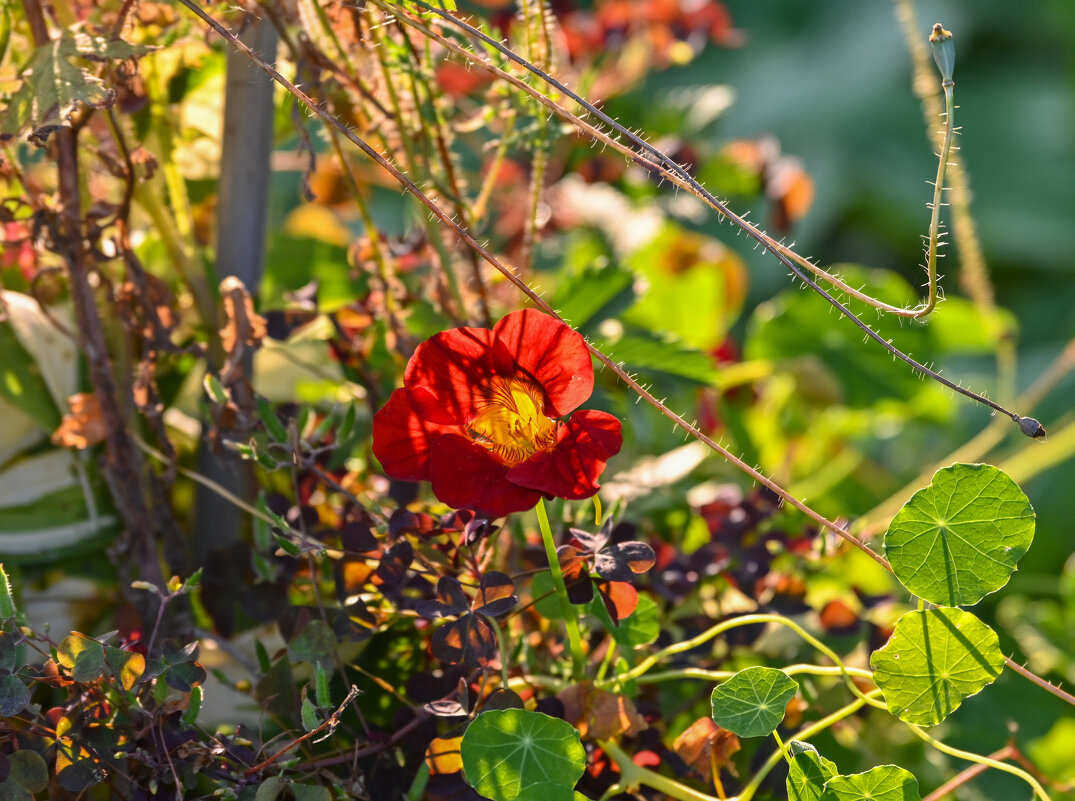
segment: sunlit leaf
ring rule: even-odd
[[[47,430],[52,431],[60,422],[60,412],[37,362],[19,340],[10,321],[0,321],[0,350],[5,356],[0,362],[0,396],[22,411]]]
[[[57,742],[56,757],[54,770],[61,786],[70,792],[80,793],[99,782],[105,777],[97,759],[85,746],[74,742],[66,737]]]
[[[599,338],[598,343],[615,361],[624,363],[629,370],[642,372],[650,375],[667,376],[685,379],[697,384],[710,385],[717,379],[716,367],[711,356],[684,343],[672,335],[664,335],[633,329],[625,333],[610,337]]]
[[[897,577],[911,592],[927,601],[950,606],[971,605],[1004,585],[1031,544],[1035,526],[1035,514],[1026,496],[1014,481],[998,468],[982,464],[955,464],[935,472],[929,486],[915,493],[892,520],[885,538],[885,550]]]
[[[515,801],[523,790],[542,783],[550,783],[572,789],[585,770],[586,756],[577,730],[565,721],[536,712],[514,709],[483,712],[468,727],[460,746],[465,778],[475,790],[493,801]]]
[[[463,764],[461,758],[461,749],[462,736],[455,737],[438,737],[433,739],[426,751],[425,759],[431,774],[446,774],[457,773],[463,769]]]
[[[920,796],[917,779],[905,769],[893,765],[877,766],[864,773],[834,776],[826,782],[824,791],[821,796],[821,801],[920,801]]]
[[[882,691],[890,711],[906,722],[921,725],[932,725],[940,722],[958,707],[964,698],[975,694],[994,681],[1003,669],[1004,660],[996,633],[970,613],[955,608],[938,608],[907,613],[898,621],[889,642],[871,656],[875,681]]]
[[[94,60],[123,59],[147,52],[150,48],[121,41],[76,34],[63,36],[37,48],[22,72],[23,83],[11,98],[0,129],[0,134],[15,135],[27,128],[33,128],[32,138],[42,143],[53,127],[69,124],[70,117],[80,105],[103,109],[111,103],[112,95],[100,79],[87,70],[71,62],[71,58],[80,57]]]
[[[789,801],[817,801],[823,793],[826,781],[837,775],[838,771],[835,763],[821,756],[814,746],[800,741],[791,741],[788,748],[791,758],[786,786]]]
[[[612,262],[601,265],[588,264],[579,271],[562,279],[558,285],[552,301],[553,307],[574,327],[583,330],[604,320],[616,316],[630,306],[635,301],[634,284],[637,276]]]
[[[146,661],[143,655],[136,652],[123,650],[111,647],[105,647],[105,655],[114,674],[119,680],[125,690],[130,690],[145,671]]]
[[[482,616],[475,614],[466,614],[458,619],[447,623],[435,630],[431,639],[431,651],[436,658],[449,664],[462,664],[468,667],[474,667],[485,665],[495,657],[498,647],[495,633],[490,623]]]
[[[73,679],[78,682],[90,682],[101,676],[106,666],[104,649],[101,643],[77,632],[73,632],[62,640],[57,649],[58,663],[71,670]]]
[[[774,731],[783,719],[787,703],[795,696],[799,685],[781,670],[756,666],[741,671],[715,689],[711,697],[713,719],[717,724],[741,737],[755,737],[767,735]]]
[[[840,315],[828,313],[826,302],[814,294],[794,288],[785,290],[772,300],[759,305],[750,319],[744,353],[748,359],[819,361],[838,377],[845,405],[857,408],[867,407],[880,402],[891,403],[893,399],[910,400],[933,388],[904,366],[894,363],[892,357],[877,344],[863,342],[863,332]],[[875,331],[912,356],[935,358],[941,354],[929,326],[888,315],[877,317],[860,302],[850,301],[847,306],[864,316]],[[917,295],[903,278],[889,271],[869,270],[856,265],[835,265],[832,270],[853,286],[884,302],[899,306],[915,306]],[[847,296],[836,293],[842,300]]]
[[[741,749],[740,739],[733,733],[720,727],[709,717],[703,717],[698,719],[674,740],[673,749],[677,755],[701,774],[707,781],[711,780],[713,770],[729,765],[732,756]]]

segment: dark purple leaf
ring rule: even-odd
[[[420,616],[429,619],[436,619],[466,614],[470,608],[470,603],[457,579],[449,576],[443,576],[438,582],[436,590],[437,599],[423,599],[415,602],[415,609]]]
[[[359,553],[368,553],[378,549],[379,543],[368,525],[358,522],[348,522],[340,532],[341,543],[344,550]]]
[[[458,620],[443,625],[434,632],[431,639],[431,651],[434,657],[449,664],[462,664],[467,667],[475,667],[484,666],[495,657],[497,650],[496,636],[490,624],[480,615],[467,614]]]
[[[392,539],[396,539],[403,535],[410,534],[422,537],[430,536],[438,532],[440,528],[437,520],[430,515],[412,512],[402,507],[394,511],[389,520],[389,534]]]
[[[391,590],[401,584],[406,574],[406,570],[413,561],[413,549],[409,542],[401,541],[391,546],[382,557],[381,562],[374,574],[385,589]]]
[[[505,688],[497,688],[485,701],[480,710],[485,711],[503,709],[523,709],[525,705],[521,697],[513,691]]]
[[[473,602],[473,611],[490,617],[498,617],[511,611],[518,604],[518,598],[515,594],[513,581],[506,574],[496,571],[491,571],[482,577],[479,592]]]
[[[655,553],[649,545],[638,541],[611,545],[595,555],[594,560],[596,572],[603,578],[610,581],[631,581],[635,575],[645,572],[652,568],[656,560]]]
[[[603,532],[591,533],[582,529],[570,528],[569,533],[571,536],[569,542],[581,551],[593,553],[602,549],[607,542],[608,538]]]

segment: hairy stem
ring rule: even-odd
[[[553,582],[560,605],[568,635],[572,660],[572,675],[575,681],[581,680],[585,661],[576,611],[570,601],[557,555],[556,548],[543,499],[539,499],[537,506],[537,515],[543,543]]]

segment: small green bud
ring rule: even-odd
[[[955,51],[953,35],[939,23],[934,25],[929,40],[932,54],[944,81],[952,81],[955,59]]]

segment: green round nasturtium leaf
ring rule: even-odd
[[[907,723],[929,726],[941,722],[959,706],[963,699],[977,693],[996,679],[1005,664],[996,633],[970,613],[954,608],[937,608],[910,612],[900,618],[888,643],[871,656],[875,682],[882,691],[889,711]]]
[[[783,719],[787,704],[798,690],[798,684],[781,670],[757,666],[742,670],[716,688],[712,694],[712,717],[717,724],[740,737],[752,737],[765,736],[773,732]]]
[[[932,603],[949,606],[972,605],[1005,585],[1034,538],[1035,514],[1027,497],[1015,482],[1002,471],[990,465],[958,463],[936,471],[929,486],[915,493],[894,517],[885,536],[885,551],[896,577],[912,594]]]
[[[515,801],[590,801],[587,797],[572,788],[559,784],[544,782],[527,788],[517,797]]]
[[[789,801],[817,801],[824,792],[824,784],[839,773],[835,763],[820,755],[815,747],[805,742],[794,740],[789,743],[788,750],[791,758],[786,783],[786,788]]]
[[[864,773],[834,776],[826,782],[821,801],[921,801],[917,779],[905,769],[893,765],[877,766]]]
[[[464,777],[474,790],[493,801],[516,801],[522,793],[535,785],[549,783],[572,789],[585,770],[586,758],[578,730],[565,721],[536,712],[518,709],[484,711],[467,727],[460,746]]]

